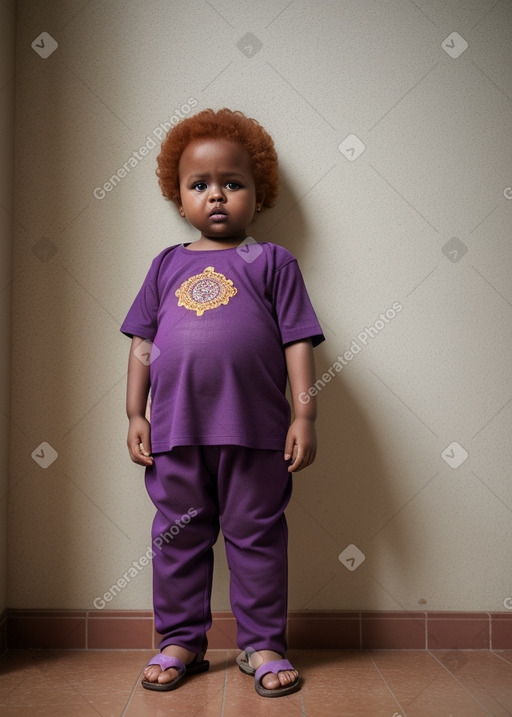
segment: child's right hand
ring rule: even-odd
[[[143,466],[150,466],[154,463],[151,454],[151,447],[150,434],[151,430],[149,421],[143,416],[130,417],[127,444],[131,460],[136,463]]]

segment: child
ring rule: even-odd
[[[324,340],[295,258],[285,249],[268,242],[259,244],[247,237],[247,227],[261,209],[275,204],[278,188],[278,165],[272,139],[256,121],[226,109],[215,112],[209,109],[185,119],[170,130],[162,145],[157,172],[163,195],[175,203],[181,216],[201,233],[195,242],[168,247],[157,256],[120,330],[132,338],[127,383],[128,447],[132,461],[146,467],[146,488],[157,510],[153,525],[153,574],[155,625],[162,638],[159,653],[146,666],[142,683],[146,689],[173,690],[183,676],[208,670],[206,632],[211,626],[210,602],[214,544],[222,527],[230,573],[230,602],[237,622],[240,670],[255,677],[255,688],[260,695],[274,698],[300,689],[298,673],[284,657],[286,651],[287,589],[287,530],[284,511],[291,494],[292,474],[313,462],[316,450],[314,399],[305,404],[298,399],[315,381],[312,347]],[[294,410],[293,423],[285,393],[288,377]],[[151,386],[151,425],[144,416]]]

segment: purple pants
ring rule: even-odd
[[[146,469],[146,488],[157,510],[152,529],[154,610],[156,630],[163,636],[159,649],[174,643],[196,653],[206,650],[206,633],[212,623],[210,604],[213,570],[213,547],[221,527],[223,533],[230,576],[230,592],[231,606],[237,622],[239,649],[269,649],[284,655],[286,651],[287,591],[287,527],[284,512],[291,495],[292,479],[281,451],[252,449],[233,445],[216,446],[178,446],[168,453],[155,454],[153,466]]]

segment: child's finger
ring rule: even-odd
[[[140,438],[141,437],[137,437],[129,441],[128,446],[130,457],[132,461],[140,465],[146,466],[151,465],[153,461],[149,451],[145,450],[143,443]]]
[[[316,450],[306,449],[300,449],[298,446],[297,454],[292,464],[289,468],[290,472],[294,471],[295,472],[299,471],[307,467],[312,464],[315,458],[316,454]]]
[[[141,441],[138,447],[139,451],[140,464],[147,466],[152,465],[154,459],[152,458],[149,444],[146,444],[148,449],[147,451],[143,441]]]
[[[148,457],[150,457],[151,453],[144,448],[144,443],[142,442],[140,442],[139,447],[140,452],[145,456]]]
[[[303,450],[296,444],[294,444],[292,455],[292,462],[288,468],[288,472],[292,472],[300,469],[303,459]]]
[[[288,436],[285,443],[284,456],[284,461],[288,461],[292,458],[295,444],[292,436]]]

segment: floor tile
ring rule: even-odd
[[[51,714],[55,717],[59,715],[91,717],[108,717],[121,715],[129,699],[136,677],[144,665],[147,658],[141,651],[87,651],[47,650],[41,651],[31,650],[27,651],[15,651],[0,660],[2,671],[0,678],[0,714],[7,715],[12,710],[18,714],[30,710],[31,716]]]
[[[489,717],[489,713],[481,706],[476,698],[467,691],[464,687],[446,668],[443,664],[427,651],[411,652],[407,651],[388,653],[375,651],[369,655],[401,707],[396,713],[412,717]]]
[[[345,717],[390,717],[399,711],[399,706],[367,654],[361,651],[319,651],[309,650],[295,661],[304,676],[304,687],[301,693],[307,717],[331,717],[336,714]]]
[[[170,715],[206,717],[371,717],[506,717],[512,715],[512,651],[464,650],[431,651],[395,650],[388,651],[334,650],[291,650],[287,656],[300,672],[303,682],[302,691],[277,699],[264,699],[255,692],[252,678],[240,672],[235,661],[238,650],[210,650],[208,655],[211,665],[210,672],[184,679],[176,690],[162,693],[145,690],[140,683],[142,670],[154,650],[28,650],[12,651],[0,659],[0,714],[4,717],[15,717],[29,713],[31,717],[166,717]]]
[[[494,654],[498,657],[511,663],[512,663],[512,651],[508,650],[499,650],[497,651],[493,651],[492,654]]]
[[[512,664],[487,651],[453,651],[449,654],[444,653],[441,662],[460,684],[494,717],[510,717],[512,710]],[[436,658],[440,657],[439,653],[433,652]]]

